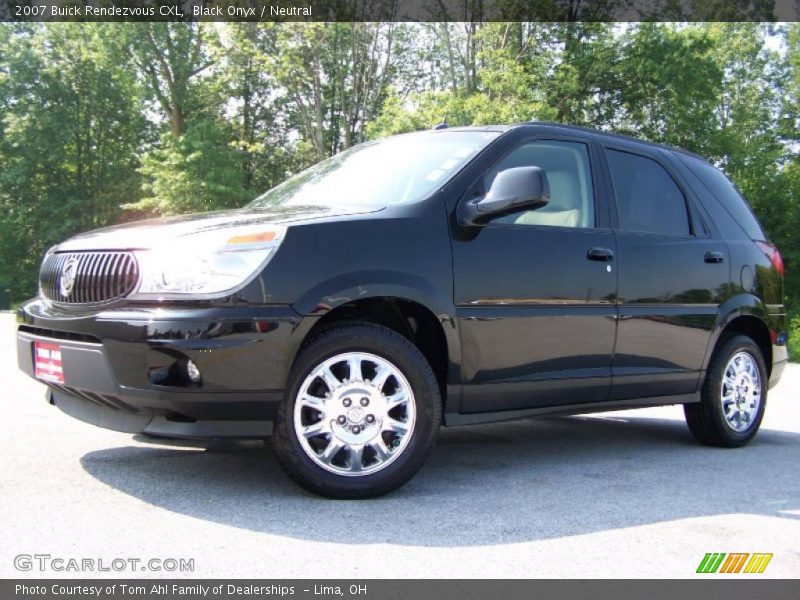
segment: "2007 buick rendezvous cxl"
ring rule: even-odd
[[[537,123],[508,127],[451,128],[405,135],[357,146],[298,174],[239,210],[158,219],[108,228],[74,237],[48,251],[41,268],[39,296],[21,307],[18,339],[19,367],[48,385],[50,402],[76,418],[114,430],[178,437],[272,437],[279,461],[297,482],[316,493],[343,498],[376,496],[397,488],[413,476],[432,449],[439,426],[654,405],[683,404],[689,429],[701,443],[739,447],[754,438],[764,414],[768,388],[777,382],[787,361],[782,260],[740,194],[718,169],[687,152],[582,128]]]

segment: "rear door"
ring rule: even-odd
[[[615,329],[616,271],[614,264],[615,238],[608,224],[608,213],[597,192],[600,186],[595,176],[596,150],[580,138],[558,137],[540,137],[521,140],[501,156],[484,174],[464,198],[484,194],[499,171],[518,166],[539,166],[549,179],[551,199],[546,207],[500,218],[481,228],[470,228],[453,240],[455,302],[462,342],[462,376],[464,385],[460,413],[486,412],[605,401],[608,397]]]
[[[718,308],[729,281],[729,259],[726,245],[721,240],[713,238],[688,190],[669,166],[660,149],[605,146],[604,151],[615,209],[619,278],[619,321],[614,355],[611,400],[690,393],[696,389],[704,355],[716,320]]]

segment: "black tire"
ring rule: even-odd
[[[683,405],[687,424],[694,437],[703,444],[720,447],[740,447],[751,441],[757,433],[761,423],[766,405],[768,384],[767,373],[763,356],[759,347],[752,339],[744,335],[734,335],[722,341],[711,359],[701,393],[701,402]],[[721,399],[721,390],[725,370],[731,358],[739,352],[745,352],[755,360],[760,379],[761,399],[754,418],[744,431],[736,431],[728,422],[724,414]]]
[[[399,488],[416,474],[433,448],[441,421],[441,401],[438,382],[429,364],[421,353],[409,340],[390,329],[372,323],[354,323],[332,327],[314,338],[298,355],[290,375],[286,398],[279,408],[272,438],[274,450],[280,464],[292,479],[307,490],[319,495],[341,499],[356,499],[380,496]],[[304,381],[324,361],[346,352],[366,352],[387,360],[403,374],[413,392],[416,417],[413,429],[403,451],[389,464],[377,472],[353,477],[336,474],[324,469],[308,456],[295,433],[294,413],[295,403]]]

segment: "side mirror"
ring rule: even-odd
[[[481,198],[462,204],[462,208],[459,212],[459,220],[466,224],[475,225],[482,225],[495,218],[523,210],[534,210],[545,206],[549,201],[550,190],[546,174],[541,168],[534,166],[526,166],[506,169],[497,174],[487,194]]]

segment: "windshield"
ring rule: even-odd
[[[500,132],[480,131],[439,131],[408,134],[362,144],[349,149],[294,176],[254,200],[248,207],[255,208],[307,205],[390,205],[414,202],[423,199],[445,183],[491,141],[498,136]]]

